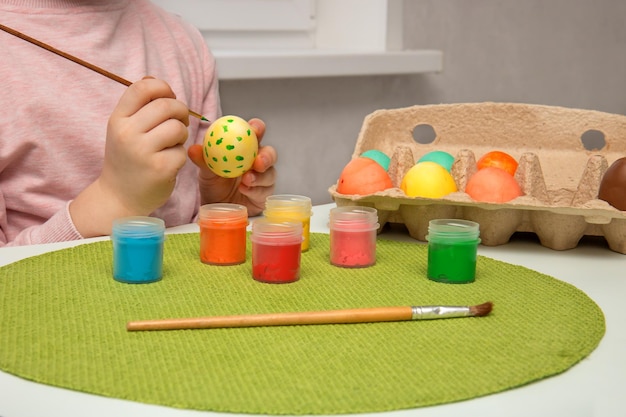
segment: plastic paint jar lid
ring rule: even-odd
[[[331,209],[329,217],[330,243],[330,263],[335,266],[351,268],[360,268],[374,265],[376,260],[376,251],[377,229],[379,228],[377,210],[371,207],[351,206],[342,206]]]
[[[448,241],[452,242],[457,241],[474,241],[479,239],[479,224],[475,222],[461,219],[436,219],[429,222],[428,234],[426,237],[427,240]]]
[[[312,203],[310,198],[302,195],[282,194],[280,195],[272,195],[267,197],[265,203],[265,209],[264,214],[274,214],[278,215],[282,214],[293,215],[298,215],[301,217],[310,217],[312,214]]]
[[[252,248],[252,277],[258,281],[268,283],[290,283],[298,280],[300,276],[301,246],[302,240],[302,224],[298,222],[275,222],[265,218],[259,218],[252,223],[252,232],[251,236]]]
[[[112,237],[129,238],[133,238],[137,239],[163,236],[165,228],[165,224],[163,220],[158,218],[141,216],[133,216],[135,217],[130,217],[115,219],[113,222],[112,233]]]
[[[113,249],[113,276],[115,280],[127,283],[148,283],[157,281],[162,278],[163,257],[163,248],[165,225],[162,219],[150,217],[137,216],[117,219],[113,222],[111,238]]]
[[[218,224],[239,223],[243,221],[247,223],[248,217],[247,208],[243,205],[227,203],[214,203],[210,204],[206,204],[200,207],[198,218],[200,222],[204,220],[210,220],[211,223]]]
[[[252,228],[251,241],[269,245],[291,245],[295,243],[301,244],[302,240],[302,224],[299,222],[275,221],[265,218],[257,218],[252,224]]]
[[[246,246],[248,218],[247,208],[243,205],[227,203],[214,203],[200,206],[198,222],[200,230],[200,259],[204,264],[219,265],[233,265],[245,262],[246,256]]]
[[[429,221],[429,233],[426,237],[428,244],[428,254],[427,277],[431,280],[446,283],[469,283],[475,280],[477,256],[477,248],[480,242],[479,233],[479,224],[471,221],[456,219],[438,219]]]
[[[336,230],[351,231],[376,230],[379,228],[377,211],[375,208],[359,206],[340,206],[340,207],[331,208],[329,218],[329,228]]]

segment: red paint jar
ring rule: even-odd
[[[225,203],[217,203],[202,205],[199,211],[200,243],[200,258],[203,263],[214,265],[232,265],[244,263],[246,258],[246,246],[248,218],[247,209],[244,205]]]
[[[268,283],[287,283],[297,281],[300,276],[301,247],[303,238],[301,222],[280,222],[272,221],[266,218],[259,218],[252,223],[252,232],[251,236],[252,248],[252,275],[255,280]]]
[[[331,208],[329,225],[330,233],[330,263],[336,266],[354,268],[367,267],[376,263],[376,238],[379,225],[376,209],[370,207],[350,206]]]

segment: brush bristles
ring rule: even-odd
[[[470,309],[472,316],[479,317],[488,315],[492,310],[493,306],[493,302],[486,302],[484,303],[479,305],[471,306]]]

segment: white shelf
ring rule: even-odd
[[[367,51],[323,50],[318,49],[302,50],[278,50],[249,51],[237,50],[212,50],[216,58],[220,80],[227,80],[315,77],[377,75],[409,74],[441,72],[443,68],[443,55],[441,51],[434,50],[376,51]]]

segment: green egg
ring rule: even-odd
[[[446,152],[442,151],[432,151],[422,156],[417,162],[418,163],[427,161],[436,163],[440,165],[445,168],[450,173],[454,161],[454,157],[450,154]]]
[[[381,151],[373,149],[364,152],[359,156],[364,157],[374,160],[386,170],[388,170],[390,162],[390,157]]]

